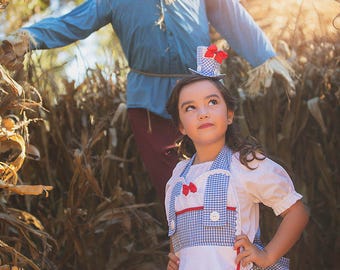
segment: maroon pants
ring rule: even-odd
[[[164,202],[165,190],[165,186],[172,174],[172,170],[178,162],[178,158],[176,152],[173,148],[174,143],[180,134],[173,124],[171,120],[159,116],[144,109],[136,108],[128,109],[128,116],[137,146],[140,155],[154,187],[160,200]]]

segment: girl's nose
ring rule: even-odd
[[[207,118],[208,118],[208,111],[204,108],[203,108],[199,110],[199,119],[201,120]]]

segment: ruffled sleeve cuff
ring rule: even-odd
[[[298,193],[295,191],[293,191],[293,192],[289,194],[282,200],[274,205],[272,208],[276,216],[280,215],[283,212],[293,205],[294,203],[302,198],[302,195]]]

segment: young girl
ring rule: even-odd
[[[201,73],[183,79],[177,83],[167,105],[167,109],[177,127],[183,136],[179,144],[179,151],[185,159],[179,162],[173,171],[173,175],[167,183],[165,205],[171,241],[168,269],[194,270],[269,269],[288,269],[288,260],[281,257],[296,243],[308,220],[308,215],[301,201],[302,196],[295,191],[292,181],[285,170],[275,162],[266,157],[262,149],[255,139],[242,139],[238,133],[234,122],[235,100],[227,89],[219,80],[221,75],[211,76]],[[259,202],[273,208],[276,215],[281,215],[283,219],[272,240],[263,248],[260,241],[259,228]]]

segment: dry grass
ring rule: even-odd
[[[59,79],[57,69],[44,70],[37,62],[33,67],[29,62],[24,72],[15,72],[11,74],[22,86],[27,99],[34,101],[25,112],[25,121],[43,118],[43,122],[31,122],[17,132],[39,150],[40,160],[26,159],[19,173],[19,182],[32,185],[41,184],[54,187],[48,197],[7,195],[3,189],[0,213],[0,230],[2,235],[0,245],[0,264],[14,265],[28,269],[164,269],[168,245],[162,207],[154,198],[154,192],[136,152],[133,137],[126,118],[125,93],[125,69],[117,62],[113,74],[108,74],[102,69],[89,70],[84,82],[77,87],[72,83]],[[250,133],[259,138],[270,154],[285,164],[293,179],[297,190],[304,195],[304,201],[310,209],[311,220],[301,239],[290,253],[292,260],[292,269],[336,269],[336,256],[339,249],[338,231],[339,227],[338,203],[339,185],[339,111],[340,97],[339,36],[310,35],[303,31],[302,26],[291,27],[292,19],[287,19],[280,29],[274,28],[273,33],[282,33],[272,37],[282,55],[290,61],[296,73],[296,97],[288,101],[281,78],[275,78],[266,94],[255,98],[243,97],[241,89],[247,79],[249,67],[241,58],[231,52],[226,71],[229,77],[226,83],[240,98],[238,118],[244,134]],[[261,227],[265,241],[271,238],[279,221],[268,209],[263,208]],[[21,117],[22,107],[14,107],[16,98],[9,99],[1,98],[1,118],[10,111]],[[270,31],[270,24],[266,29],[265,18],[261,22],[259,10],[249,6],[255,17],[266,30]],[[274,2],[265,5],[261,0],[262,7],[274,8]],[[39,89],[39,97],[31,89],[34,84],[34,89]],[[2,80],[2,89],[9,91]],[[5,110],[5,105],[12,108]],[[291,39],[292,30],[295,36]]]

